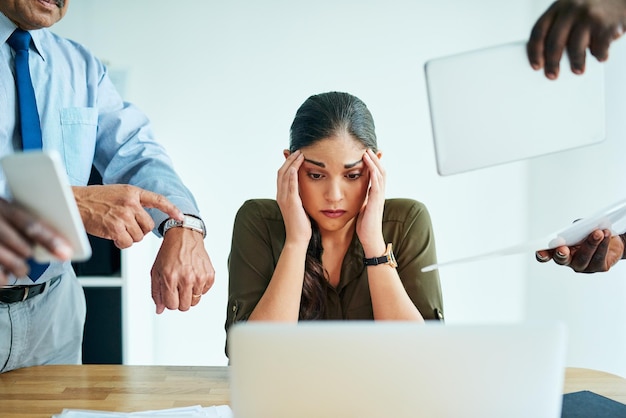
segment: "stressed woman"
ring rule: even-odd
[[[367,107],[361,100],[347,93],[329,92],[309,97],[298,110],[291,127],[289,150],[284,150],[285,160],[277,175],[277,199],[256,199],[245,202],[236,214],[229,260],[229,295],[226,329],[238,321],[292,321],[317,319],[346,320],[364,319],[422,321],[426,319],[443,319],[441,288],[437,271],[422,273],[420,268],[436,262],[435,244],[429,215],[423,203],[408,199],[385,199],[385,172],[377,145],[373,119]]]

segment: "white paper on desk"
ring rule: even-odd
[[[199,406],[182,408],[171,409],[154,411],[136,412],[128,414],[128,417],[140,417],[144,418],[148,417],[169,418],[205,417],[214,418],[232,418],[232,411],[228,405],[219,405],[221,406],[203,407]]]
[[[533,252],[544,249],[552,249],[563,245],[570,246],[578,244],[592,232],[597,229],[606,229],[610,230],[612,235],[617,235],[626,232],[626,200],[621,200],[601,210],[590,216],[581,219],[543,238],[501,249],[472,256],[430,265],[422,268],[422,272],[432,271],[441,267],[456,264],[493,258],[503,256],[527,252]]]
[[[228,405],[223,405],[207,407],[203,407],[197,406],[175,408],[159,410],[143,411],[127,413],[121,412],[115,412],[65,409],[61,414],[53,415],[52,418],[133,418],[135,417],[148,418],[233,418],[232,411]]]

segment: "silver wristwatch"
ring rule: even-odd
[[[168,230],[175,227],[182,227],[194,230],[202,234],[204,239],[206,236],[206,230],[204,222],[199,218],[189,215],[184,215],[184,219],[182,221],[170,218],[164,223],[162,235],[165,235]]]

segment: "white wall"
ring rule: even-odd
[[[180,0],[174,4],[151,0],[72,1],[67,17],[55,27],[57,32],[85,44],[114,69],[127,73],[125,96],[152,117],[156,133],[171,155],[182,178],[195,194],[209,230],[206,246],[216,270],[216,284],[197,307],[186,313],[167,312],[157,318],[149,294],[149,270],[160,242],[152,236],[124,253],[126,363],[221,365],[226,363],[223,348],[228,275],[226,265],[234,215],[241,203],[248,198],[275,197],[275,175],[288,142],[288,129],[297,108],[310,94],[331,90],[348,91],[365,100],[373,113],[388,175],[387,195],[416,198],[429,206],[434,224],[440,261],[470,255],[528,239],[528,179],[526,162],[442,178],[436,173],[422,64],[429,58],[526,38],[538,7],[534,2],[519,0],[327,0],[309,1],[279,0],[218,2],[211,0]],[[447,323],[517,321],[525,317],[526,267],[533,260],[532,253],[488,262],[479,262],[441,269]]]

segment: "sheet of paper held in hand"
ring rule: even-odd
[[[598,212],[593,215],[579,220],[543,238],[536,239],[528,242],[497,250],[463,258],[430,265],[422,268],[422,272],[432,271],[441,267],[456,264],[487,259],[520,253],[529,252],[533,252],[544,249],[552,249],[563,245],[570,246],[576,245],[586,238],[590,233],[597,229],[607,229],[611,231],[612,235],[617,235],[626,232],[626,200],[622,200]]]

